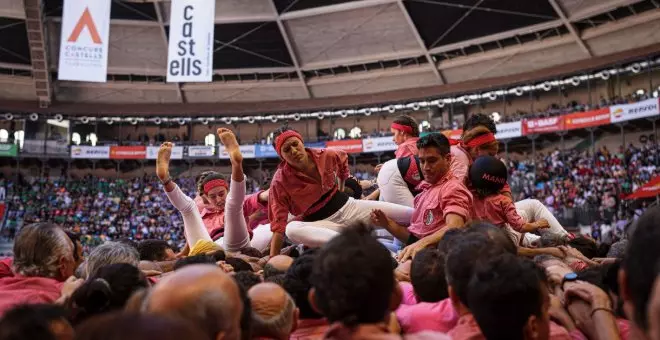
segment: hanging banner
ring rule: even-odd
[[[146,159],[153,160],[157,159],[158,153],[160,147],[154,146],[148,146],[146,150]],[[171,159],[179,160],[183,158],[183,147],[181,146],[174,146],[172,149]]]
[[[546,133],[559,131],[563,130],[563,117],[559,116],[551,117],[535,119],[527,119],[523,120],[523,134],[526,135],[541,133]]]
[[[255,158],[255,145],[240,145],[239,147],[240,151],[242,154],[244,159],[248,159]],[[224,146],[220,144],[219,149],[219,158],[222,159],[229,159],[229,155]]]
[[[107,72],[111,0],[64,0],[61,28],[61,36],[58,75],[59,80],[97,82],[106,82]]]
[[[167,82],[211,82],[213,73],[214,28],[215,12],[215,0],[173,0],[171,5],[169,35],[167,78]]]
[[[193,158],[209,158],[214,156],[215,152],[214,153],[215,149],[213,146],[189,146],[187,147],[188,157]]]
[[[619,105],[610,106],[611,116],[611,122],[614,123],[631,120],[647,117],[651,117],[660,114],[659,105],[659,98],[655,98],[631,104]]]
[[[517,122],[501,123],[496,125],[496,129],[497,131],[496,135],[496,139],[507,139],[521,137],[522,135],[522,121],[515,121]]]
[[[362,153],[363,147],[362,140],[340,140],[336,141],[330,141],[326,143],[326,148],[330,149],[341,150],[347,153]]]
[[[110,159],[146,159],[146,146],[111,146],[110,149]]]
[[[18,149],[16,144],[6,144],[2,143],[4,144],[0,144],[0,157],[16,157],[18,152]]]
[[[375,138],[369,138],[362,140],[363,148],[363,152],[378,152],[393,151],[397,149],[397,145],[394,142],[392,137],[377,137]]]
[[[327,147],[326,142],[305,142],[305,147],[310,148],[322,149]]]
[[[566,130],[591,127],[610,124],[610,111],[609,107],[602,109],[584,112],[573,113],[568,115],[564,116],[564,126]]]
[[[275,150],[273,146],[269,144],[257,144],[259,145],[255,145],[255,158],[277,158],[279,157]]]
[[[110,146],[71,146],[71,158],[76,159],[106,159],[110,158]]]

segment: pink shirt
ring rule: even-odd
[[[435,232],[445,227],[445,219],[446,215],[451,213],[461,216],[467,221],[471,217],[472,201],[472,196],[464,183],[448,172],[445,176],[440,179],[438,183],[426,187],[420,194],[415,197],[414,204],[414,210],[408,231],[417,237],[422,238]]]
[[[211,237],[215,240],[223,236],[224,232],[224,209],[213,207],[205,203],[201,196],[197,196],[194,200],[200,213],[206,229]]]
[[[487,221],[497,226],[503,227],[507,224],[517,231],[520,232],[526,222],[523,219],[517,212],[514,204],[511,199],[500,193],[483,198],[476,194],[473,195],[474,199],[473,205],[474,218],[481,220]]]
[[[20,275],[13,275],[15,276],[0,278],[0,316],[13,307],[22,304],[29,304],[52,303],[56,301],[61,295],[61,288],[63,283],[51,278],[39,277],[27,277]]]
[[[414,156],[418,155],[418,149],[416,144],[419,139],[418,137],[413,137],[415,138],[410,138],[405,141],[399,145],[398,146],[396,152],[395,150],[395,155],[396,159],[410,156]]]
[[[304,320],[299,320],[296,330],[290,335],[289,340],[310,340],[321,339],[328,329],[329,325],[326,319],[306,319]]]
[[[458,325],[447,334],[453,339],[451,340],[486,340],[472,314],[466,314],[458,319]],[[553,322],[550,322],[550,330],[549,339],[554,340],[570,340],[574,339],[572,333],[570,333],[563,327]]]
[[[258,197],[263,191],[259,191],[258,193],[252,194],[245,197],[243,205],[243,211],[246,222],[249,230],[253,230],[259,225],[268,224],[268,207],[266,203],[259,202]],[[258,214],[252,221],[249,217],[258,212]]]
[[[284,162],[280,164],[272,180],[269,194],[268,213],[272,232],[285,233],[289,213],[295,216],[307,216],[317,211],[327,203],[338,190],[338,180],[344,181],[349,177],[348,158],[347,154],[341,150],[318,149],[312,149],[306,148],[307,153],[316,164],[321,181],[318,182]],[[326,194],[324,202],[316,203]]]
[[[450,163],[450,171],[460,180],[464,182],[468,175],[468,169],[472,162],[470,157],[466,150],[465,150],[459,145],[454,145],[450,147],[450,153],[452,156]]]
[[[413,305],[417,304],[417,299],[414,292],[414,289],[411,283],[407,282],[399,282],[399,285],[402,292],[402,302],[400,302],[404,305]]]
[[[422,302],[415,305],[400,305],[396,312],[396,315],[404,334],[412,334],[424,331],[434,331],[446,333],[453,329],[457,325],[459,317],[452,304],[450,299],[445,299],[441,301],[433,303]]]

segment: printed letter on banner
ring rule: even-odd
[[[615,123],[647,117],[651,117],[660,114],[659,105],[659,98],[655,98],[635,103],[622,105],[610,106],[611,118],[611,122]]]
[[[167,82],[212,82],[215,8],[215,0],[173,0],[171,6],[167,74]]]
[[[60,46],[58,80],[97,82],[106,82],[108,55],[108,48],[111,0],[64,0],[63,13],[61,28],[61,41]]]

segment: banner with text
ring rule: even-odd
[[[146,150],[146,159],[153,160],[157,159],[158,153],[160,147],[154,146],[148,146]],[[172,149],[171,159],[179,160],[183,158],[183,147],[181,146],[174,146]]]
[[[242,154],[244,159],[250,159],[255,158],[255,145],[240,145],[239,147],[240,151]],[[219,158],[222,159],[229,159],[229,155],[224,146],[220,144],[219,149]]]
[[[609,108],[610,107],[591,111],[574,113],[564,116],[564,126],[566,130],[584,128],[610,124],[610,110]]]
[[[256,145],[255,146],[255,157],[258,158],[278,158],[278,154],[276,152],[274,148],[271,144],[258,144]]]
[[[535,119],[527,119],[523,120],[523,134],[526,135],[542,133],[547,133],[559,131],[563,130],[564,126],[563,121],[564,123],[563,117],[559,116],[551,117]]]
[[[363,147],[362,140],[340,140],[336,141],[328,141],[326,144],[326,148],[330,149],[341,150],[347,153],[362,153]]]
[[[214,28],[215,12],[215,0],[173,0],[171,5],[169,34],[167,82],[211,82],[213,73]]]
[[[522,135],[522,121],[515,121],[517,122],[501,123],[496,125],[497,132],[496,135],[496,139],[507,139],[521,137]]]
[[[187,150],[188,157],[193,158],[209,158],[214,156],[215,154],[215,148],[212,146],[189,146],[188,145]]]
[[[660,114],[659,105],[659,98],[654,98],[643,101],[637,103],[621,105],[615,105],[610,107],[611,115],[611,122],[614,123],[631,120],[647,117],[651,117]]]
[[[71,146],[71,158],[76,159],[106,159],[110,158],[110,146]]]
[[[4,144],[0,144],[0,157],[16,157],[18,152],[18,148],[16,144],[10,144],[2,143]]]
[[[69,155],[69,146],[67,142],[63,140],[49,140],[45,142],[42,140],[24,140],[22,152],[29,154],[37,154],[60,155]]]
[[[106,82],[108,58],[108,43],[109,37],[111,0],[64,0],[61,28],[61,34],[58,75],[59,80],[98,82]]]
[[[110,159],[146,159],[146,146],[110,146]]]
[[[397,149],[397,145],[394,142],[392,137],[378,137],[376,138],[368,138],[362,140],[363,148],[363,152],[376,152],[393,151]]]

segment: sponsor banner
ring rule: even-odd
[[[547,133],[559,131],[563,130],[564,126],[564,121],[562,116],[558,116],[554,117],[551,117],[535,119],[527,119],[523,120],[523,134],[526,135],[541,133]]]
[[[610,110],[609,108],[610,107],[591,111],[574,113],[564,116],[564,126],[566,130],[591,127],[610,124]]]
[[[110,158],[110,146],[71,146],[71,158],[76,159],[106,159]]]
[[[69,146],[65,141],[49,140],[45,142],[45,144],[43,140],[25,140],[23,146],[22,151],[28,154],[34,154],[61,155],[69,155]],[[43,151],[45,146],[45,152]]]
[[[376,138],[368,138],[362,140],[363,148],[363,152],[374,152],[393,151],[397,149],[397,145],[393,141],[392,137],[378,137]]]
[[[108,48],[111,0],[64,0],[61,28],[61,37],[59,59],[58,80],[98,82],[106,82],[108,55]]]
[[[255,158],[255,145],[240,145],[239,147],[240,151],[245,159],[248,159]],[[219,158],[222,159],[229,159],[229,155],[224,146],[220,144],[219,149]]]
[[[16,144],[12,144],[2,143],[4,144],[0,144],[0,157],[16,157],[18,152],[18,148]]]
[[[643,101],[637,103],[621,105],[615,105],[610,107],[611,115],[611,122],[614,123],[648,117],[655,116],[660,114],[659,105],[659,98],[654,98]]]
[[[522,121],[515,121],[517,122],[501,123],[496,125],[497,132],[496,135],[496,139],[507,139],[521,137],[522,135]]]
[[[269,144],[257,144],[259,145],[255,145],[255,158],[277,158],[279,157],[275,150],[273,146]]]
[[[211,82],[213,73],[214,31],[215,9],[215,0],[173,0],[171,4],[169,35],[167,78],[167,82]]]
[[[157,159],[158,153],[160,147],[154,146],[148,146],[146,150],[146,159],[153,160]],[[183,158],[183,147],[181,146],[174,146],[172,149],[171,159],[179,160]]]
[[[146,146],[111,146],[110,149],[110,159],[146,159]]]
[[[347,153],[361,153],[363,149],[363,145],[362,140],[339,140],[337,141],[330,141],[326,143],[326,148],[330,149],[341,150]]]
[[[215,154],[215,148],[212,146],[189,146],[187,147],[188,157],[193,158],[209,158],[214,156]]]
[[[307,143],[306,141],[305,146],[305,147],[310,148],[315,148],[320,149],[325,148],[327,147],[326,142],[311,142]]]

